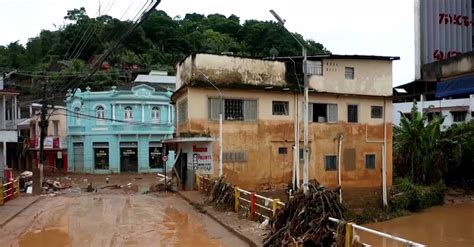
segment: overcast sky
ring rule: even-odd
[[[283,18],[287,20],[285,25],[289,30],[302,34],[305,38],[314,40],[321,43],[333,53],[338,54],[350,54],[400,56],[401,60],[394,63],[393,76],[394,85],[399,85],[414,80],[414,7],[413,0],[296,0],[290,1],[282,0],[163,0],[157,8],[167,12],[171,17],[180,16],[184,17],[185,13],[196,13],[207,14],[218,13],[226,15],[234,14],[240,17],[242,21],[249,19],[266,20],[274,20],[268,10],[273,9]],[[95,17],[98,12],[99,0],[0,0],[0,46],[18,40],[23,44],[31,37],[37,36],[42,29],[52,30],[64,24],[64,17],[68,9],[85,7],[89,16]],[[131,17],[147,0],[100,0],[102,4],[101,12],[119,18],[129,9],[124,18]]]

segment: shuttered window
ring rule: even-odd
[[[337,122],[338,120],[338,113],[337,104],[328,104],[327,107],[327,121],[330,122]]]
[[[187,99],[185,99],[178,103],[178,124],[181,124],[187,121],[188,117],[188,104]]]
[[[210,120],[219,120],[220,108],[220,99],[218,98],[209,98],[208,103],[208,116]]]

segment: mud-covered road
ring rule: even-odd
[[[185,201],[173,193],[154,193],[150,194],[132,193],[99,191],[90,193],[66,193],[50,197],[46,197],[30,207],[0,229],[0,246],[21,246],[30,247],[45,246],[49,247],[62,246],[203,246],[247,246],[245,243],[207,216],[196,211]]]

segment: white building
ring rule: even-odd
[[[10,152],[7,152],[8,146],[11,145],[12,150],[16,150],[16,146],[18,139],[17,125],[17,120],[19,117],[19,109],[17,103],[17,97],[20,93],[14,90],[3,89],[3,84],[1,84],[0,91],[0,177],[4,178],[3,177],[5,167],[10,167],[11,159],[14,156],[9,156]]]
[[[444,121],[441,127],[443,131],[453,124],[469,121],[474,119],[474,93],[467,98],[451,99],[429,100],[427,101],[423,94],[417,101],[417,107],[419,112],[424,111],[428,111],[428,118],[431,118],[435,115],[440,114],[444,117]],[[400,103],[393,103],[393,123],[398,126],[400,122],[401,117],[400,112],[408,116],[410,113],[413,106],[413,102],[402,102]]]

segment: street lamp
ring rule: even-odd
[[[210,81],[207,75],[200,71],[199,71],[204,77],[209,84],[211,85],[218,91],[220,100],[219,115],[219,155],[218,174],[220,178],[223,174],[222,156],[223,152],[223,110],[222,112],[223,104],[223,98],[222,93],[219,88],[215,86],[215,84]]]
[[[285,22],[274,10],[270,10],[270,12],[275,18],[278,22],[297,42],[301,46],[302,50],[303,60],[303,66],[304,88],[304,103],[303,112],[304,120],[303,118],[304,124],[304,154],[303,181],[303,190],[306,194],[308,190],[308,180],[309,182],[308,175],[309,147],[308,138],[309,134],[308,127],[308,110],[309,106],[308,99],[308,94],[309,86],[307,74],[307,53],[305,45],[292,33],[284,27]]]

